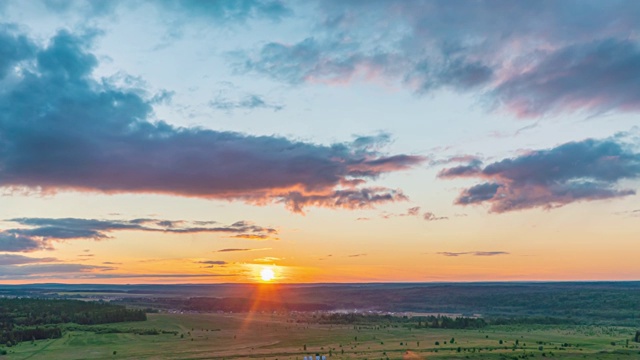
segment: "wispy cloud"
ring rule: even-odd
[[[139,1],[120,1],[116,0],[100,1],[58,0],[52,1],[46,0],[41,1],[48,11],[59,13],[78,13],[88,18],[111,16],[119,9],[124,8],[128,10],[143,6],[148,11],[149,9],[157,11],[159,16],[169,24],[175,27],[181,27],[198,19],[209,22],[213,21],[218,25],[223,24],[227,25],[242,24],[251,19],[268,19],[274,21],[279,21],[293,12],[280,0],[245,0],[237,2],[188,0],[172,1],[168,0],[152,1],[147,0]]]
[[[396,214],[392,213],[384,213],[380,216],[385,219],[389,219],[395,217],[418,217],[422,216],[425,221],[430,221],[447,220],[449,217],[437,216],[431,212],[425,212],[421,215],[420,210],[421,212],[421,206],[416,206],[407,209],[405,213]]]
[[[151,219],[116,220],[105,220],[70,218],[15,218],[7,220],[27,227],[0,230],[0,251],[15,252],[27,252],[42,249],[51,249],[53,241],[76,239],[85,239],[102,240],[110,237],[110,233],[118,231],[133,231],[156,232],[179,234],[212,233],[236,235],[243,235],[251,240],[251,235],[256,235],[262,240],[268,239],[277,235],[277,229],[259,226],[247,221],[239,221],[230,225],[204,226],[194,226],[195,224],[183,220],[175,221]],[[79,256],[93,256],[91,253]]]
[[[212,268],[217,267],[224,266],[228,264],[228,262],[220,260],[205,260],[201,261],[197,261],[196,264],[199,264],[206,265],[205,268]]]
[[[456,200],[456,204],[463,205],[490,203],[490,211],[498,213],[539,207],[549,209],[578,201],[588,201],[623,197],[635,194],[635,190],[618,187],[621,181],[627,179],[636,179],[640,177],[640,153],[634,151],[630,145],[622,142],[618,139],[608,139],[602,140],[588,139],[583,141],[566,143],[550,149],[531,151],[523,155],[485,165],[476,164],[445,169],[440,172],[439,178],[478,178],[486,181],[463,190]]]
[[[41,258],[29,257],[20,255],[10,254],[0,254],[0,266],[13,265],[18,265],[38,263],[43,263],[58,262],[59,260],[55,258],[51,257]]]
[[[247,95],[237,100],[233,100],[220,96],[208,103],[209,106],[215,109],[229,112],[237,110],[271,109],[269,110],[278,111],[284,109],[284,105],[271,103],[259,95],[251,94],[252,95]]]
[[[368,255],[365,253],[359,253],[357,254],[353,254],[346,256],[352,258],[359,257],[363,257]]]
[[[257,251],[269,250],[272,248],[224,248],[226,249],[221,249],[213,252],[238,252]]]
[[[91,273],[115,270],[117,268],[106,266],[89,265],[79,264],[65,264],[31,264],[18,266],[10,265],[0,265],[0,278],[7,279],[14,279],[36,277],[41,276],[52,277],[63,274],[74,273],[88,274]]]
[[[264,257],[253,259],[254,262],[265,263],[271,263],[282,260],[284,259],[278,257],[274,257],[266,256],[268,257]]]
[[[437,254],[449,257],[455,257],[467,255],[474,256],[490,256],[507,255],[511,254],[509,252],[501,251],[473,251],[469,252],[438,252]]]
[[[448,217],[438,216],[431,212],[425,212],[423,215],[423,219],[426,221],[431,221],[448,220]]]
[[[278,240],[278,238],[270,234],[239,234],[230,236],[231,238],[235,238],[253,240]]]

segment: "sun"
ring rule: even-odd
[[[263,268],[260,272],[261,281],[268,282],[272,280],[275,278],[275,274],[273,270],[270,268]]]

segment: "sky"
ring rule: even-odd
[[[557,1],[245,0],[233,1],[3,0],[0,9],[0,283],[255,283],[268,268],[278,283],[623,280],[639,280],[640,206],[637,195],[640,179],[640,1]]]

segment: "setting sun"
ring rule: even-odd
[[[265,268],[261,270],[260,274],[261,280],[267,282],[273,280],[275,276],[274,271],[270,268]]]

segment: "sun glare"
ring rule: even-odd
[[[268,282],[274,279],[275,275],[273,270],[270,268],[263,268],[260,273],[261,280],[267,282]]]

